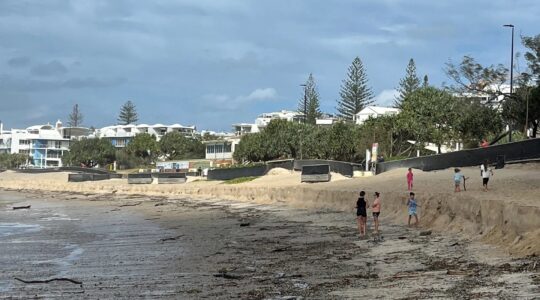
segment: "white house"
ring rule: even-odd
[[[86,128],[77,127],[72,128],[68,127],[63,127],[61,122],[59,121],[53,126],[49,124],[31,126],[25,129],[19,129],[3,130],[3,125],[0,123],[0,153],[24,154],[28,155],[27,164],[38,168],[57,167],[62,166],[62,157],[65,152],[69,151],[70,139],[78,139],[82,136],[87,136],[90,131]]]
[[[206,152],[205,159],[210,160],[218,164],[231,164],[233,160],[233,154],[237,146],[240,141],[240,137],[228,137],[223,139],[217,140],[207,141],[203,142],[206,147]]]
[[[387,115],[392,115],[397,114],[401,111],[399,109],[390,107],[368,106],[367,106],[355,115],[355,123],[360,125],[370,118],[376,118],[380,116]]]
[[[158,142],[164,134],[171,132],[178,132],[188,137],[194,137],[196,128],[193,126],[183,126],[179,124],[168,125],[158,124],[151,125],[143,124],[135,125],[130,124],[126,125],[117,125],[109,126],[96,130],[95,137],[110,139],[112,145],[118,148],[124,148],[137,134],[144,133],[148,133],[156,136]]]

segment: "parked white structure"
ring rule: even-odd
[[[112,145],[118,148],[124,148],[137,134],[144,133],[148,133],[157,137],[155,138],[159,141],[164,134],[171,132],[178,132],[188,137],[194,137],[196,129],[195,126],[183,126],[179,124],[168,125],[158,124],[151,125],[143,124],[135,125],[130,124],[126,125],[117,125],[109,126],[96,130],[95,137],[110,139]]]
[[[368,106],[367,106],[355,115],[355,123],[361,125],[367,120],[371,118],[376,118],[380,116],[387,115],[394,115],[399,113],[400,111],[399,109],[390,107]]]
[[[19,129],[3,130],[3,126],[0,122],[0,153],[24,154],[28,155],[27,165],[33,167],[39,168],[56,167],[61,167],[63,163],[61,159],[65,152],[69,151],[70,139],[78,139],[82,136],[87,136],[89,132],[88,128],[75,127],[77,128],[63,127],[61,122],[57,121],[55,126],[48,124],[31,126],[25,129]]]

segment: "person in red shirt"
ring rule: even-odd
[[[482,148],[487,148],[489,146],[489,142],[485,139],[483,139],[480,145]]]
[[[412,191],[413,187],[413,175],[412,168],[408,168],[407,178],[408,190],[408,191]]]

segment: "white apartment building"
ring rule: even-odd
[[[85,128],[65,128],[59,120],[55,126],[48,124],[31,126],[25,129],[19,129],[3,130],[3,125],[0,123],[0,153],[10,153],[14,154],[19,153],[28,155],[27,165],[38,168],[57,167],[62,167],[62,155],[69,150],[70,139],[76,139],[80,136],[86,136],[89,130]]]
[[[157,124],[152,125],[142,124],[137,125],[129,124],[127,125],[117,125],[109,126],[96,130],[95,137],[109,139],[115,148],[124,148],[137,134],[144,133],[155,135],[158,141],[159,141],[164,134],[171,132],[178,132],[187,137],[193,137],[196,132],[196,126],[185,126],[178,124],[169,125]]]
[[[363,124],[366,121],[371,118],[376,118],[380,116],[387,115],[394,115],[399,113],[400,111],[399,109],[390,107],[368,106],[367,106],[355,115],[355,123],[359,125]]]

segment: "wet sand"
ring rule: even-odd
[[[450,234],[429,234],[422,237],[423,230],[388,224],[383,217],[382,240],[371,236],[365,240],[358,239],[355,227],[353,210],[303,209],[277,204],[261,204],[223,200],[153,197],[137,195],[87,194],[39,192],[28,193],[0,191],[0,261],[3,271],[0,275],[0,298],[45,298],[92,299],[129,298],[202,299],[354,299],[365,296],[377,299],[534,299],[540,297],[540,260],[536,257],[510,258],[493,247]],[[67,278],[82,282],[78,285],[64,280],[47,283],[27,284],[17,281],[15,277],[25,280],[46,280],[54,278]],[[13,205],[31,205],[30,210],[12,210]]]

